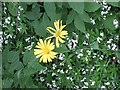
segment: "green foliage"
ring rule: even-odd
[[[2,28],[3,36],[2,34],[3,39],[2,56],[2,74],[3,88],[62,88],[80,88],[78,89],[85,88],[98,88],[105,87],[109,89],[115,89],[113,88],[120,89],[120,75],[119,77],[120,71],[120,40],[120,12],[119,10],[120,6],[120,2],[108,2],[106,9],[102,2],[97,3],[95,2],[18,2],[14,3],[10,2],[5,2],[7,3],[2,3],[3,10],[2,11]],[[54,28],[54,20],[62,20],[65,26],[64,30],[68,31],[68,36],[64,39],[66,43],[60,43],[60,48],[55,48],[55,51],[59,53],[54,60],[53,58],[53,62],[46,64],[38,61],[41,59],[35,57],[34,53],[34,49],[36,44],[39,39],[44,39],[50,35],[46,29],[49,25]],[[108,13],[101,15],[102,11],[106,11],[107,7],[111,7]],[[116,19],[118,22],[118,27],[113,23]],[[3,9],[8,8],[5,10]]]

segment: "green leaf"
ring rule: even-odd
[[[3,80],[3,87],[1,88],[11,88],[13,81],[13,79],[9,78],[11,79],[6,78],[8,79]]]
[[[84,2],[69,2],[70,7],[74,9],[77,13],[82,14],[83,14],[84,8]]]
[[[38,35],[42,37],[44,37],[46,34],[46,29],[45,31],[43,23],[38,20],[36,20],[32,22],[32,24],[34,28],[36,35]]]
[[[74,19],[74,23],[75,27],[83,33],[86,33],[85,26],[84,22],[82,21],[79,15],[75,17],[77,18]]]
[[[115,30],[115,26],[113,24],[114,16],[109,16],[111,17],[107,17],[104,21],[103,19],[103,23],[106,27],[107,28],[111,30]]]
[[[99,46],[97,41],[95,41],[91,43],[90,46],[91,48],[95,49],[99,49]]]
[[[19,61],[14,61],[14,62],[10,64],[10,66],[9,71],[12,72],[15,70],[19,70],[19,69],[23,68],[23,64]]]
[[[60,46],[60,47],[55,49],[56,52],[61,53],[69,52],[68,48],[63,44],[61,45]]]
[[[88,12],[94,12],[98,10],[101,6],[101,5],[95,2],[85,2],[85,6],[84,10]]]
[[[33,50],[30,51],[26,50],[23,57],[23,62],[26,66],[32,59],[34,62],[35,57],[33,53]]]
[[[116,7],[120,7],[120,2],[108,2],[108,4],[109,4]]]
[[[82,20],[85,22],[91,23],[90,19],[89,14],[84,11],[83,15],[80,17],[84,19]]]
[[[19,51],[10,51],[7,49],[5,49],[2,54],[3,63],[10,62],[18,61],[19,59]]]
[[[53,2],[44,2],[44,6],[45,10],[46,11],[48,16],[52,19],[54,19],[54,18],[56,14],[56,10],[55,3]]]
[[[28,12],[24,15],[27,19],[31,20],[35,20],[40,18],[42,14],[40,12],[39,6],[37,4],[36,7],[32,8],[33,9],[29,12]]]
[[[71,10],[67,17],[66,25],[67,23],[67,25],[71,23],[74,19],[76,15],[76,12],[73,10]]]
[[[8,11],[9,11],[11,15],[16,16],[17,16],[17,10],[16,3],[8,3]]]

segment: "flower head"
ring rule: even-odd
[[[56,47],[59,47],[59,42],[64,43],[65,41],[61,38],[65,38],[65,35],[68,35],[67,31],[63,31],[63,30],[66,25],[62,25],[62,20],[60,21],[58,20],[54,22],[55,29],[51,27],[47,27],[47,30],[52,34],[54,35],[49,37],[46,39],[50,39],[54,37],[56,38]]]
[[[53,43],[50,43],[51,40],[50,39],[47,41],[45,40],[44,42],[41,38],[38,43],[37,41],[37,43],[36,48],[38,49],[34,49],[34,56],[35,54],[37,59],[38,58],[40,57],[40,62],[43,61],[44,63],[51,62],[53,61],[51,60],[55,58],[57,53],[52,51],[54,48],[54,47]]]

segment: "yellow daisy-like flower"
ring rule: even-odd
[[[51,51],[55,48],[53,43],[49,43],[51,42],[51,40],[45,41],[47,40],[43,41],[41,38],[38,43],[37,41],[37,43],[36,48],[38,49],[34,49],[34,56],[35,54],[37,59],[38,58],[40,57],[40,62],[43,61],[44,63],[51,62],[52,62],[52,58],[53,60],[56,56],[57,52],[55,52]]]
[[[56,38],[56,47],[59,47],[59,42],[64,43],[65,41],[61,38],[65,38],[65,35],[68,35],[67,31],[63,31],[63,30],[66,25],[62,25],[62,20],[58,21],[60,20],[58,20],[54,22],[55,29],[51,27],[47,27],[47,30],[52,34],[54,35],[49,37],[46,39],[50,39],[54,37]]]

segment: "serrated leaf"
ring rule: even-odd
[[[75,17],[77,18],[74,19],[74,23],[75,27],[83,33],[86,33],[85,26],[84,22],[82,21],[79,15]]]
[[[84,2],[68,2],[71,8],[73,8],[73,11],[74,9],[77,13],[82,14],[83,14],[84,8]]]
[[[85,6],[84,10],[88,12],[94,12],[100,8],[101,6],[101,5],[95,2],[85,2]]]

